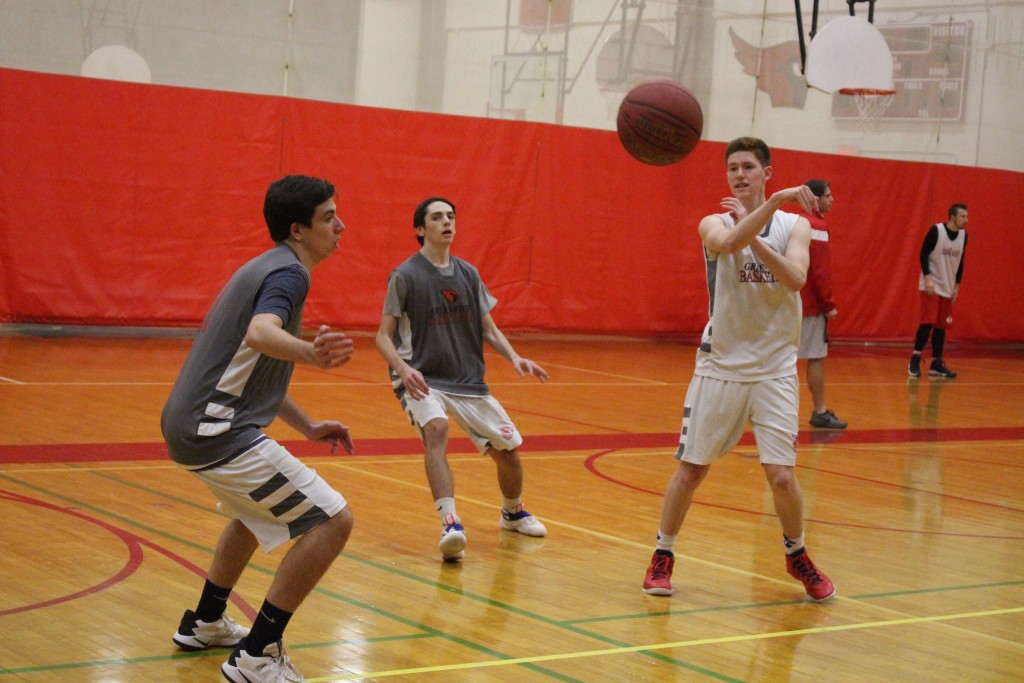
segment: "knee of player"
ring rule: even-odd
[[[697,465],[685,461],[681,461],[675,475],[679,481],[680,485],[692,490],[696,488],[703,480],[711,467],[707,465]]]
[[[424,440],[428,443],[435,442],[442,439],[447,439],[449,429],[448,420],[437,418],[429,421],[422,429]]]
[[[518,450],[514,448],[509,450],[501,450],[497,449],[492,446],[488,446],[487,452],[493,460],[513,464],[518,464],[520,459]]]
[[[771,488],[775,490],[786,491],[795,491],[797,486],[797,481],[792,468],[786,467],[772,467],[766,469],[766,477]]]
[[[354,526],[354,516],[349,505],[347,505],[332,517],[330,522],[336,534],[346,541]]]

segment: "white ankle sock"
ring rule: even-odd
[[[801,534],[797,539],[791,539],[784,534],[784,542],[786,549],[786,555],[792,555],[804,548],[805,542],[805,534]]]
[[[665,534],[659,529],[656,542],[656,549],[665,550],[672,552],[674,551],[674,547],[676,540],[676,536],[672,534],[672,536]]]
[[[444,497],[435,500],[435,504],[442,526],[444,526],[446,516],[450,514],[457,517],[455,503],[455,499],[452,497]]]

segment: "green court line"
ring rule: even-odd
[[[979,584],[973,584],[957,586],[934,587],[930,588],[857,595],[850,598],[857,600],[865,600],[878,598],[901,597],[917,594],[927,594],[952,591],[982,589],[986,589],[1000,587],[1015,587],[1024,585],[1024,580],[1018,581],[1008,581]]]

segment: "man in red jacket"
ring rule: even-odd
[[[828,351],[827,322],[835,318],[838,313],[832,298],[831,263],[828,228],[823,215],[832,209],[833,198],[830,182],[813,178],[805,183],[818,198],[818,212],[798,212],[810,221],[812,231],[809,250],[810,260],[806,283],[800,291],[803,309],[801,336],[798,352],[798,359],[807,359],[807,383],[812,397],[813,405],[810,423],[813,427],[829,429],[846,429],[847,422],[839,420],[825,402],[825,380],[824,361]]]

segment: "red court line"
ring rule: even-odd
[[[800,432],[799,444],[860,444],[971,441],[1024,440],[1024,426],[1017,427],[939,428],[822,431],[814,430]],[[0,464],[38,464],[68,462],[159,460],[169,459],[163,442],[135,443],[0,445]],[[661,448],[674,451],[678,443],[678,432],[656,433],[569,434],[526,436],[522,451],[562,451],[643,448]],[[361,439],[356,438],[356,456],[407,455],[420,454],[423,448],[418,438],[393,438]],[[327,456],[329,449],[320,443],[301,440],[281,442],[297,456]],[[476,452],[469,438],[453,438],[449,443],[449,453],[471,453]],[[741,440],[740,445],[754,445],[753,435],[747,432]]]
[[[142,546],[149,547],[190,570],[194,575],[206,579],[206,572],[191,562],[154,542],[132,533],[122,528],[70,508],[0,489],[0,498],[13,502],[45,508],[99,526],[119,538],[128,549],[129,557],[124,567],[114,575],[93,586],[82,589],[75,592],[35,603],[0,610],[0,617],[21,612],[36,610],[66,602],[72,601],[98,593],[126,580],[140,568],[143,562]],[[250,621],[256,617],[256,610],[233,590],[229,598]]]

